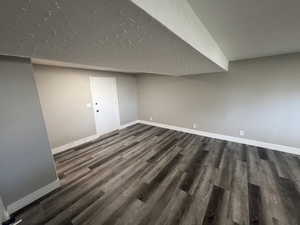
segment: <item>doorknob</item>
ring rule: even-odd
[[[96,110],[96,112],[99,112],[99,110]]]

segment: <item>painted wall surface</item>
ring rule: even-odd
[[[34,74],[38,89],[49,138],[50,142],[52,148],[58,147],[76,140],[90,136],[96,133],[93,108],[88,108],[87,104],[92,102],[89,76],[113,76],[117,78],[117,83],[120,117],[121,125],[125,124],[132,121],[137,120],[137,93],[136,80],[135,76],[129,75],[123,75],[116,73],[87,70],[64,68],[50,66],[34,65]]]
[[[0,116],[0,193],[6,206],[49,184],[57,179],[55,170],[54,163],[49,144],[40,104],[38,94],[33,76],[32,66],[30,60],[12,57],[0,57],[0,106],[1,104]]]
[[[124,75],[120,75],[118,76],[117,77],[117,86],[119,105],[120,117],[121,125],[134,121],[138,119],[138,107],[137,86],[137,80],[136,76]]]
[[[219,73],[178,78],[163,76],[154,76],[146,75],[138,77],[139,119],[146,120],[153,116],[153,121],[173,125],[190,128],[196,123],[199,130],[226,135],[238,137],[240,130],[244,130],[245,134],[244,138],[276,144],[300,148],[300,129],[299,125],[300,121],[299,115],[300,109],[300,90],[299,86],[300,80],[300,54],[295,54],[272,57],[268,57],[250,60],[238,61],[231,63],[229,72]]]

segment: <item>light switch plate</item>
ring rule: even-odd
[[[240,130],[240,136],[244,136],[245,135],[245,131],[244,130]]]

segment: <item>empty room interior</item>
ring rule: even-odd
[[[8,225],[296,225],[300,224],[300,1],[290,0],[225,0],[32,0],[2,0],[0,11],[0,224]]]

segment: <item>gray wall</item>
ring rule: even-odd
[[[117,84],[121,125],[138,119],[137,110],[137,96],[136,77],[131,75],[123,75],[116,73],[87,70],[64,68],[50,66],[34,65],[34,74],[38,89],[51,147],[54,148],[71,142],[83,138],[96,134],[93,109],[86,107],[86,104],[92,102],[90,90],[90,85],[89,76],[113,76],[117,78]]]
[[[118,75],[117,78],[118,99],[119,103],[120,119],[121,125],[123,125],[127,123],[132,122],[138,119],[138,108],[137,87],[137,80],[136,76],[124,75]]]
[[[33,72],[31,64],[29,60],[10,57],[0,57],[0,104],[1,106],[0,117],[0,195],[2,196],[4,204],[8,205],[20,199],[57,179],[54,164],[53,157],[51,153],[46,130],[43,119],[37,91],[33,77]]]
[[[208,74],[182,78],[176,78],[172,77],[144,75],[138,78],[139,116],[140,119],[147,120],[152,116],[154,121],[188,128],[192,128],[192,124],[196,123],[199,130],[239,137],[239,130],[244,130],[245,134],[244,138],[295,147],[300,147],[300,141],[299,137],[300,131],[300,85],[300,54],[295,54],[272,57],[268,57],[250,60],[238,61],[231,63],[230,68],[230,72],[224,73]]]

